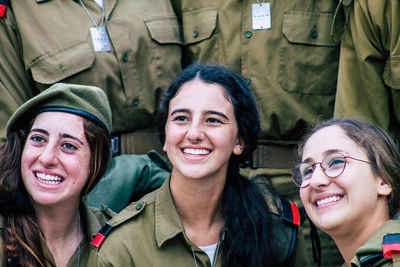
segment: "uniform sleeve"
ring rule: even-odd
[[[28,76],[23,63],[22,54],[22,49],[15,21],[10,7],[8,7],[4,17],[0,18],[0,98],[0,144],[4,143],[6,132],[6,125],[8,120],[13,113],[20,105],[33,96]]]
[[[86,198],[86,202],[88,206],[100,208],[105,205],[117,213],[127,206],[131,202],[139,199],[144,195],[160,187],[164,181],[170,174],[168,170],[158,162],[146,155],[121,155],[111,159],[105,174],[98,183],[88,195]]]
[[[390,89],[385,84],[383,76],[389,48],[385,44],[390,33],[385,17],[390,15],[390,6],[389,1],[374,0],[370,1],[364,0],[354,0],[350,8],[348,20],[346,24],[341,46],[341,51],[339,67],[338,84],[335,108],[335,117],[340,117],[353,118],[365,120],[379,125],[388,131],[390,121],[393,115],[390,111],[391,107],[391,100]]]

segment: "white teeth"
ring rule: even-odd
[[[40,182],[51,185],[55,185],[61,183],[63,179],[57,176],[49,175],[45,175],[47,174],[37,172],[36,175],[36,176]]]
[[[323,205],[331,202],[335,202],[340,200],[342,198],[338,196],[334,196],[332,197],[331,197],[323,199],[317,201],[317,206]]]
[[[183,151],[184,153],[196,155],[207,155],[211,152],[209,150],[203,149],[197,149],[185,148]]]

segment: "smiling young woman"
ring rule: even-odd
[[[300,196],[308,216],[317,227],[331,236],[339,248],[347,266],[357,266],[368,263],[372,266],[392,266],[391,255],[393,245],[400,243],[400,238],[394,239],[391,234],[400,234],[400,222],[389,219],[395,217],[399,210],[400,190],[400,156],[394,143],[388,135],[379,127],[362,121],[343,119],[332,119],[318,125],[309,135],[299,151],[302,162],[296,166],[293,172],[294,183],[300,187]],[[391,240],[390,246],[382,246],[387,238]]]
[[[257,145],[257,134],[259,130],[259,119],[257,109],[245,80],[230,70],[220,66],[195,64],[184,70],[171,85],[161,99],[159,123],[159,129],[161,140],[172,166],[172,173],[160,189],[146,196],[138,202],[132,204],[111,220],[101,233],[109,234],[104,241],[93,245],[98,266],[307,266],[302,239],[299,235],[299,227],[295,220],[283,221],[284,215],[281,206],[286,205],[298,215],[296,206],[277,196],[266,187],[263,192],[255,183],[239,174],[239,165],[249,159]],[[295,215],[290,212],[289,217]]]
[[[111,125],[111,111],[105,94],[100,88],[87,86],[64,84],[57,84],[23,104],[9,120],[7,128],[7,140],[0,150],[0,205],[2,242],[0,247],[3,257],[0,266],[86,266],[89,253],[88,246],[92,236],[109,217],[102,213],[83,204],[82,197],[87,194],[105,172],[110,154],[109,145]]]

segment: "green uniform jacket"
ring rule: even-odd
[[[145,155],[123,155],[117,156],[111,159],[105,174],[85,198],[86,202],[89,206],[96,207],[102,210],[103,204],[115,212],[120,211],[133,201],[139,200],[144,195],[160,187],[164,181],[170,174],[168,165],[155,151],[151,151]]]
[[[373,234],[371,238],[361,247],[356,250],[356,255],[351,262],[351,266],[355,266],[382,267],[387,267],[392,266],[392,260],[383,257],[382,242],[385,235],[389,234],[400,233],[400,221],[396,220],[389,220],[377,231]]]
[[[259,1],[239,0],[173,0],[178,17],[182,22],[185,47],[183,55],[183,60],[185,64],[195,61],[220,63],[229,67],[244,76],[251,85],[260,114],[261,126],[260,139],[285,144],[292,144],[299,140],[306,131],[320,120],[332,117],[336,88],[339,53],[339,42],[330,36],[331,27],[338,0],[275,0],[267,1],[270,5],[271,29],[259,30],[252,30],[252,5]]]
[[[104,0],[105,12],[105,20],[103,24],[106,28],[110,39],[111,52],[94,52],[89,29],[95,26],[78,0],[11,0],[4,16],[0,18],[0,137],[4,139],[6,123],[16,108],[30,98],[57,82],[63,82],[97,86],[103,89],[107,94],[113,114],[113,132],[131,132],[135,130],[151,127],[156,106],[156,99],[159,91],[168,87],[170,83],[181,70],[181,37],[179,25],[169,0]],[[99,26],[102,15],[101,8],[92,0],[82,0],[89,12]]]
[[[88,266],[88,260],[90,252],[90,243],[93,238],[97,233],[103,224],[111,218],[114,214],[101,211],[95,208],[88,207],[83,204],[82,213],[81,213],[84,217],[86,228],[86,236],[81,240],[80,247],[79,266]],[[49,262],[46,262],[46,267],[52,267],[56,266],[52,255],[50,251],[46,245],[44,241],[42,241],[42,248],[44,252],[45,257],[49,259]],[[67,266],[72,267],[78,266],[78,247],[77,249],[70,259]],[[0,263],[4,263],[4,254],[3,242],[0,242]],[[0,230],[3,231],[3,217],[0,216]]]
[[[335,110],[335,117],[346,117],[362,119],[379,125],[385,130],[391,134],[399,146],[400,136],[400,35],[400,2],[396,0],[351,0],[349,7],[349,17],[346,25],[342,43],[338,81],[338,89]]]
[[[99,250],[93,246],[90,266],[179,266],[196,266],[194,256],[198,266],[212,266],[206,253],[189,241],[185,234],[184,229],[174,205],[169,186],[169,178],[160,189],[147,195],[139,201],[130,205],[108,223],[114,228],[101,245]],[[284,261],[289,249],[295,249],[289,263],[285,266],[307,266],[303,253],[300,252],[303,247],[303,241],[302,236],[294,235],[295,240],[291,240],[293,232],[298,233],[297,226],[285,224],[280,217],[280,207],[273,205],[271,211],[276,222],[276,229],[279,233],[280,240],[276,240],[276,250],[280,260]],[[215,266],[222,266],[222,257],[221,252],[217,246]]]

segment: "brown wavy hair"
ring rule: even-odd
[[[28,194],[23,184],[20,173],[21,157],[27,135],[33,123],[34,118],[28,128],[23,130],[18,130],[9,134],[6,142],[0,149],[0,212],[3,217],[3,228],[1,232],[1,236],[4,244],[4,255],[3,264],[7,266],[44,266],[47,260],[44,255],[40,242],[44,237],[33,208],[28,198]],[[108,164],[110,149],[110,140],[109,136],[103,129],[93,122],[84,118],[84,125],[85,135],[89,145],[91,153],[89,178],[85,186],[82,191],[82,195],[86,195],[95,185],[105,172]]]

